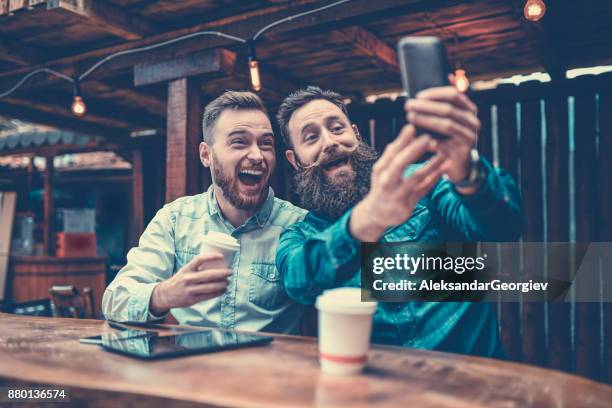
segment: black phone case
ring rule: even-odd
[[[408,98],[413,98],[421,91],[428,88],[448,85],[448,64],[444,47],[437,37],[403,37],[398,44],[398,55],[400,66],[403,88]]]
[[[436,37],[427,37],[405,37],[400,40],[398,44],[398,55],[400,66],[403,88],[407,98],[414,98],[422,90],[434,87],[445,86],[449,84],[448,77],[448,63],[444,47],[440,40]],[[428,132],[421,129],[417,129],[417,136],[427,133],[432,137],[438,139],[444,139],[447,137],[433,132]],[[422,159],[427,159],[431,155],[425,155]]]

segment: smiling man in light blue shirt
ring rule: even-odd
[[[196,323],[221,328],[296,333],[302,316],[302,307],[290,299],[285,293],[275,266],[275,253],[279,235],[287,227],[304,218],[305,211],[275,197],[268,183],[275,165],[275,141],[267,112],[261,100],[253,93],[228,91],[210,103],[204,111],[203,128],[204,140],[200,146],[200,157],[204,166],[211,169],[213,184],[205,193],[181,198],[164,206],[156,215],[140,238],[139,245],[128,252],[128,262],[105,291],[102,306],[105,317],[110,320],[143,322],[162,318],[169,312],[182,324]],[[210,230],[229,234],[239,241],[240,249],[229,269],[219,269],[213,265],[222,255],[217,253],[200,253],[202,237]]]

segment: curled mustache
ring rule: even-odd
[[[321,152],[318,158],[314,162],[309,165],[304,166],[300,163],[297,165],[303,170],[307,170],[320,167],[325,164],[331,161],[341,157],[344,155],[351,156],[359,148],[359,144],[354,144],[356,145],[350,147],[346,147],[338,145],[330,149]]]

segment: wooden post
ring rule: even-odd
[[[545,100],[546,108],[547,138],[546,148],[547,188],[547,240],[551,242],[569,242],[569,236],[569,143],[568,120],[568,103],[567,96],[563,95]],[[569,303],[554,303],[549,305],[549,365],[554,369],[569,371],[571,367],[571,358],[572,354],[570,324],[571,320]]]
[[[583,242],[597,241],[600,228],[595,222],[596,209],[598,205],[597,194],[597,180],[598,176],[596,154],[596,106],[594,93],[589,93],[582,95],[577,95],[575,99],[575,173],[576,233],[576,242]],[[576,373],[598,380],[600,375],[599,362],[600,332],[599,305],[595,302],[576,302]]]
[[[53,188],[54,166],[53,162],[55,157],[51,156],[46,158],[46,166],[44,174],[44,251],[45,255],[52,256],[54,253],[54,226],[55,222],[54,215]]]
[[[131,220],[132,224],[128,234],[130,234],[129,238],[130,246],[136,246],[140,236],[144,230],[144,192],[143,169],[142,154],[141,149],[137,148],[132,151],[132,211]]]
[[[527,281],[530,276],[541,276],[545,263],[536,264],[535,259],[544,259],[535,252],[540,250],[530,247],[529,242],[540,242],[544,241],[543,192],[541,118],[540,98],[521,101],[521,138],[520,142],[521,158],[521,190],[525,204],[524,208],[526,221],[522,239],[528,244],[523,246],[524,257],[530,261],[525,263],[525,270],[523,270],[523,281]],[[545,335],[545,322],[544,305],[540,302],[524,302],[522,317],[522,338],[524,361],[528,363],[543,366],[547,362]]]
[[[180,197],[200,192],[199,168],[201,164],[199,158],[198,146],[201,140],[201,116],[202,112],[199,81],[192,77],[171,81],[168,85],[167,123],[166,178],[166,202],[170,202]]]
[[[498,130],[499,162],[500,166],[512,175],[514,179],[518,181],[518,146],[516,112],[516,105],[515,101],[509,101],[498,104]],[[522,357],[522,353],[520,331],[520,306],[519,302],[505,302],[501,304],[501,314],[500,323],[502,340],[509,358],[515,361],[521,361]],[[504,258],[508,257],[511,259],[516,256],[515,251],[507,250],[502,250],[501,257],[501,265],[504,265]]]
[[[601,234],[600,239],[604,242],[612,242],[612,215],[610,211],[612,207],[612,163],[610,159],[612,156],[612,93],[601,93],[599,103],[599,122],[600,126],[599,149],[598,166],[600,198],[598,211],[601,223],[600,228]],[[605,380],[612,385],[612,303],[608,302],[604,304],[604,348],[605,352],[602,364],[606,371]],[[611,265],[603,264],[603,273],[609,273]],[[611,293],[612,287],[603,287],[603,293]]]

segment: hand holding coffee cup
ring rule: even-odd
[[[220,253],[224,259],[210,263],[208,267],[223,268],[231,268],[234,258],[240,247],[238,240],[231,236],[231,235],[215,231],[208,231],[208,233],[203,237],[200,250],[200,254],[215,253]]]
[[[168,312],[171,308],[188,307],[201,301],[220,296],[227,290],[228,280],[232,273],[231,265],[235,254],[239,248],[238,242],[232,237],[226,234],[218,233],[214,234],[208,233],[203,242],[200,254],[195,256],[189,263],[184,266],[172,277],[158,284],[153,291],[150,302],[150,311],[155,315],[162,315]]]

